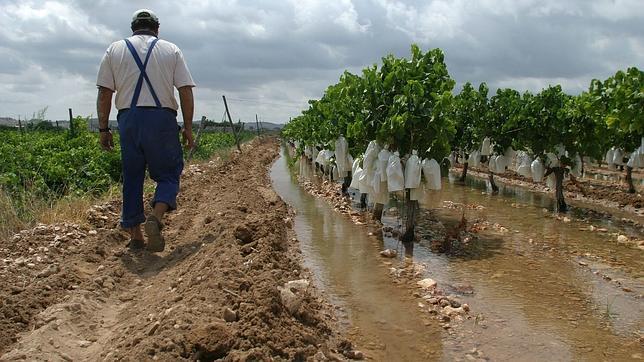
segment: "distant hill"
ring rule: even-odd
[[[260,122],[261,127],[265,130],[275,131],[275,130],[279,131],[280,130],[284,127],[284,124],[279,124],[268,122]],[[256,123],[254,122],[245,122],[245,129],[248,130],[255,130],[256,128]]]
[[[8,117],[0,117],[0,126],[15,127],[19,126],[18,125],[18,120]]]

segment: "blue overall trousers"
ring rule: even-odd
[[[143,63],[131,42],[125,39],[127,46],[140,70],[140,74],[135,89],[130,108],[120,110],[117,116],[121,148],[123,179],[123,202],[121,224],[122,228],[130,228],[145,222],[143,199],[143,190],[146,168],[151,179],[157,183],[152,206],[159,202],[167,204],[170,210],[176,209],[176,198],[179,191],[180,176],[183,169],[183,156],[181,144],[179,140],[179,129],[176,118],[176,111],[162,107],[149,79],[146,73],[146,67],[153,49],[158,39],[153,40]],[[138,107],[137,103],[144,82],[145,81],[156,103],[156,107]]]

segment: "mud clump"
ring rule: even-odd
[[[197,361],[214,361],[226,357],[234,345],[234,337],[224,325],[215,323],[195,331],[186,337],[187,343],[192,346],[188,356],[185,352],[182,357]]]
[[[252,242],[253,240],[253,235],[250,229],[245,225],[239,225],[235,230],[234,234],[235,238],[239,240],[242,244],[247,244]]]

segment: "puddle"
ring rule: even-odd
[[[286,157],[281,156],[273,166],[271,173],[274,188],[283,200],[296,209],[294,228],[300,241],[306,265],[314,274],[315,282],[331,301],[340,307],[344,322],[358,349],[364,351],[367,356],[376,360],[401,361],[439,360],[443,358],[442,329],[428,315],[422,316],[417,313],[417,301],[411,296],[411,292],[393,285],[382,260],[377,257],[382,244],[377,238],[368,236],[366,228],[354,224],[346,217],[334,211],[325,200],[316,199],[299,186],[295,175],[288,170]]]
[[[411,290],[392,284],[388,271],[378,253],[383,248],[401,249],[397,240],[384,237],[384,242],[368,236],[365,227],[355,225],[346,217],[334,211],[326,201],[313,198],[297,184],[296,176],[288,170],[286,158],[282,156],[272,168],[273,185],[280,196],[297,210],[295,229],[301,242],[307,266],[314,272],[317,283],[342,310],[360,348],[376,360],[466,360],[466,353],[475,348],[492,360],[627,360],[644,355],[644,350],[638,339],[644,332],[644,252],[616,242],[617,233],[642,238],[642,231],[616,218],[604,219],[602,215],[576,208],[568,215],[570,222],[559,221],[552,212],[554,202],[549,196],[505,185],[498,196],[488,195],[484,180],[471,179],[464,185],[444,181],[442,190],[428,195],[421,202],[421,207],[432,212],[446,225],[459,223],[464,212],[458,205],[466,205],[465,216],[470,223],[476,221],[498,226],[481,231],[468,247],[465,256],[449,256],[431,252],[428,240],[422,240],[407,251],[415,262],[427,266],[427,275],[472,307],[472,318],[446,333],[427,313],[419,311]],[[311,167],[299,162],[300,172],[315,181]],[[418,234],[429,233],[421,216]],[[396,224],[396,219],[385,216],[384,224]],[[590,225],[607,232],[590,231]]]
[[[487,185],[483,180],[471,179],[465,185],[444,181],[442,191],[432,193],[420,201],[422,208],[429,209],[446,225],[459,223],[463,214],[470,223],[477,220],[493,226],[477,234],[478,239],[466,248],[472,252],[460,257],[432,253],[423,241],[414,246],[414,260],[428,265],[428,273],[441,284],[471,286],[473,294],[463,296],[463,300],[471,305],[474,312],[482,314],[482,322],[472,326],[462,335],[463,343],[476,343],[491,359],[512,360],[544,360],[556,356],[555,360],[627,360],[642,353],[642,347],[636,339],[644,332],[644,304],[641,297],[644,292],[644,253],[630,245],[617,244],[618,233],[642,238],[641,231],[629,224],[575,207],[567,216],[569,221],[559,220],[550,210],[554,209],[554,201],[550,196],[504,185],[499,195],[493,196],[485,192]],[[605,232],[590,231],[591,224],[597,230],[606,228]],[[419,232],[424,232],[421,218]]]

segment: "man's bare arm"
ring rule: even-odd
[[[99,124],[99,128],[107,128],[109,125],[109,117],[111,109],[111,105],[113,92],[111,89],[99,86],[98,88],[97,105],[97,112]]]
[[[193,149],[195,145],[192,132],[192,122],[194,111],[194,100],[191,86],[185,86],[178,89],[179,93],[180,101],[181,108],[183,117],[184,125],[182,132],[183,138],[184,143],[188,149]]]
[[[113,91],[107,88],[99,86],[98,88],[97,105],[97,111],[99,123],[99,128],[104,129],[109,127],[109,115],[111,110],[111,106]],[[109,151],[113,150],[113,140],[111,132],[107,131],[108,132],[101,132],[99,137],[101,146],[104,150]]]
[[[184,127],[187,131],[192,131],[192,123],[194,112],[194,101],[193,94],[191,86],[185,86],[178,89],[179,93],[180,103],[183,117]]]

